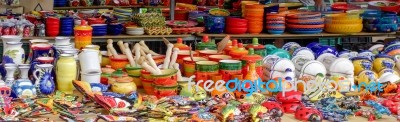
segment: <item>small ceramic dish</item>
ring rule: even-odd
[[[327,68],[331,67],[330,66],[337,58],[336,56],[330,53],[326,53],[322,54],[319,56],[318,57],[316,60],[322,63]]]
[[[303,65],[300,71],[300,75],[299,76],[301,77],[307,74],[310,75],[315,76],[320,73],[324,75],[324,77],[327,73],[327,71],[325,67],[322,63],[318,61],[312,60],[313,61],[309,61]]]
[[[273,70],[283,72],[294,72],[295,68],[294,64],[291,61],[291,60],[283,58],[279,58],[281,59],[274,61],[274,63],[270,69]]]
[[[214,8],[212,9],[210,9],[209,12],[211,15],[218,16],[229,16],[230,14],[230,12],[224,9]]]
[[[329,72],[332,73],[337,73],[346,74],[346,76],[353,76],[354,74],[354,67],[352,62],[347,58],[338,58],[332,62],[329,68]],[[343,67],[344,66],[346,67]]]
[[[368,2],[368,6],[371,8],[377,9],[382,11],[389,12],[398,12],[400,10],[400,6],[397,2],[387,1],[370,1],[372,2]]]
[[[306,47],[299,47],[301,48],[297,48],[293,53],[292,56],[303,55],[308,58],[314,60],[315,58],[315,56],[311,49],[310,49]]]
[[[126,27],[126,31],[144,31],[144,28],[138,27]]]
[[[126,34],[131,35],[142,35],[146,32],[142,31],[127,31]]]

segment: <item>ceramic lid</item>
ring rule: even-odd
[[[250,48],[248,52],[249,52],[248,55],[243,56],[242,59],[243,60],[251,62],[258,61],[262,60],[262,57],[260,55],[256,55],[254,52],[254,49],[252,48]]]
[[[238,46],[238,48],[234,50],[230,51],[230,54],[248,54],[248,51],[244,48],[242,43],[239,43]]]
[[[75,27],[74,30],[91,30],[94,29],[90,26],[88,26],[86,21],[85,20],[81,20],[81,24],[80,25]]]
[[[110,74],[114,72],[115,70],[110,67],[112,66],[109,65],[107,65],[103,68],[101,68],[102,73],[105,73]]]
[[[122,77],[126,77],[129,75],[121,70],[123,69],[117,69],[116,71],[112,72],[112,75],[111,76],[115,78]]]
[[[207,35],[206,35],[204,36],[203,37],[202,42],[200,42],[196,45],[196,49],[199,50],[203,50],[203,48],[210,49],[216,49],[217,47],[214,41],[210,41]]]
[[[177,38],[177,43],[174,44],[174,47],[179,49],[182,50],[188,50],[191,48],[187,45],[183,44],[183,42],[182,38]]]
[[[252,43],[253,44],[248,44],[246,47],[247,49],[252,48],[256,50],[261,50],[265,48],[265,46],[258,43],[258,38],[253,38]]]

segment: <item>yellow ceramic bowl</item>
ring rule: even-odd
[[[142,68],[140,67],[132,67],[129,63],[125,68],[128,74],[128,75],[132,76],[137,77],[141,76],[141,72]]]
[[[388,68],[393,69],[395,65],[395,63],[392,59],[388,58],[377,58],[375,59],[374,59],[373,63],[373,67],[374,71],[379,72],[383,69]],[[386,67],[385,64],[390,64],[391,67]]]
[[[374,72],[370,70],[366,70],[362,71],[358,76],[355,76],[355,80],[358,85],[362,84],[360,83],[366,83],[362,85],[360,86],[362,86],[366,84],[368,85],[371,82],[377,82],[378,78],[378,77],[377,73]],[[369,74],[372,73],[372,77],[369,76],[368,74]]]
[[[362,31],[363,27],[363,25],[361,24],[325,24],[325,31],[329,33],[336,33],[343,34],[354,33],[358,33]]]
[[[399,75],[397,71],[392,69],[382,69],[378,74],[379,78],[380,77],[385,73],[389,72],[393,72],[393,74],[398,75]]]
[[[362,71],[364,70],[371,69],[372,67],[372,63],[368,60],[365,59],[361,60],[355,60],[352,62],[354,66],[354,74],[357,75]],[[362,64],[368,64],[370,67],[369,68],[365,67],[366,66]]]
[[[325,22],[327,24],[353,24],[357,23],[358,24],[362,24],[362,19],[360,18],[357,18],[353,19],[326,19]]]
[[[339,14],[331,14],[325,15],[325,19],[341,20],[346,19],[358,19],[361,17],[359,16],[361,15],[357,14],[341,13]]]

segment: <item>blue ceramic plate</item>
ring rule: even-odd
[[[92,91],[99,92],[106,92],[108,90],[109,86],[110,85],[106,85],[99,83],[90,83]]]
[[[290,33],[299,34],[318,34],[322,32],[324,30],[319,30],[305,31],[293,30],[289,30]]]
[[[268,33],[273,34],[280,34],[284,33],[284,30],[268,30]]]
[[[124,94],[120,94],[112,92],[102,92],[102,95],[107,96],[119,98],[124,97],[126,96]]]

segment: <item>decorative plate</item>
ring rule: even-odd
[[[174,28],[183,27],[193,27],[197,25],[199,23],[192,21],[188,21],[174,20],[169,20],[171,21],[167,21],[166,24]]]

